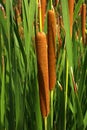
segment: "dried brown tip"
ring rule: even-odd
[[[81,17],[82,29],[82,37],[83,43],[85,43],[86,37],[85,33],[86,25],[86,4],[82,4],[82,10]]]
[[[68,0],[69,13],[70,25],[70,32],[72,38],[72,33],[73,21],[73,16],[74,4],[74,0]]]
[[[2,1],[5,5],[6,1],[6,0],[2,0]]]
[[[18,0],[18,8],[21,15],[22,10],[21,12],[22,8],[22,0]]]
[[[60,18],[58,16],[58,22],[57,31],[58,37],[59,47],[63,46],[62,45],[61,33],[60,30],[61,26],[60,22]]]
[[[39,89],[40,99],[40,103],[41,113],[43,117],[46,117],[49,113],[49,84],[48,69],[48,59],[47,46],[47,42],[45,33],[41,32],[38,32],[36,35],[36,47],[37,57],[38,71],[38,75]]]
[[[17,6],[15,8],[15,19],[17,23],[18,27],[19,34],[22,39],[24,38],[24,32],[22,24],[22,20],[21,15]]]
[[[44,29],[44,25],[46,12],[46,2],[48,1],[44,0],[41,0],[41,10],[42,14],[41,12],[42,16],[42,29]]]
[[[56,7],[59,1],[60,0],[55,0],[54,5]]]
[[[55,42],[56,30],[56,26],[55,13],[51,10],[49,10],[48,13],[48,61],[49,75],[49,89],[51,90],[55,87],[56,79],[56,69],[55,71],[56,67],[55,69],[56,64],[56,60],[55,49]]]

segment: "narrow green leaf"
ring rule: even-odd
[[[73,60],[72,53],[72,43],[70,35],[70,29],[69,24],[70,26],[69,22],[69,18],[68,7],[68,1],[64,0],[61,0],[62,6],[63,19],[65,31],[66,37],[65,38],[66,48],[67,54],[69,65],[70,66],[74,67],[73,66],[73,62],[71,61],[73,61],[72,58]]]

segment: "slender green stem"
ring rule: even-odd
[[[68,91],[68,59],[66,57],[66,80],[65,93],[65,104],[64,117],[64,130],[66,130],[66,117],[67,107],[67,103]]]
[[[45,117],[44,120],[44,129],[47,130],[47,117]]]
[[[51,96],[50,94],[51,98],[51,130],[53,129],[53,90],[51,90]]]
[[[39,0],[39,24],[40,32],[42,32],[42,21],[41,8],[41,0]]]
[[[52,0],[50,0],[50,6],[52,10]]]

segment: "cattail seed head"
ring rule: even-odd
[[[45,18],[46,10],[46,4],[47,0],[41,0],[41,8],[42,20],[42,30],[44,27]]]
[[[56,60],[55,47],[55,43],[56,29],[56,24],[55,15],[54,11],[50,10],[48,12],[48,61],[49,75],[49,89],[51,90],[55,87],[56,79],[56,69],[55,71]]]
[[[68,0],[69,13],[70,25],[70,32],[72,38],[72,33],[73,21],[73,16],[74,4],[74,0]]]
[[[48,69],[48,60],[47,45],[47,41],[45,33],[41,32],[38,32],[36,35],[36,48],[37,56],[38,72],[38,77],[39,87],[40,101],[40,105],[42,116],[45,117],[49,114],[49,84]]]

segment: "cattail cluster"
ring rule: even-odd
[[[48,12],[47,19],[48,28],[47,31],[47,35],[42,31],[43,30],[44,27],[44,19],[46,7],[46,0],[41,0],[41,4],[42,8],[41,6],[42,16],[42,22],[41,22],[41,15],[40,15],[39,16],[40,27],[41,28],[42,28],[42,30],[40,28],[40,30],[40,32],[36,33],[36,48],[37,58],[38,74],[39,91],[40,99],[40,103],[41,113],[43,117],[44,117],[48,116],[50,109],[49,111],[50,107],[50,94],[49,96],[50,91],[54,89],[56,81],[56,69],[55,71],[56,62],[55,45],[56,28],[56,25],[55,14],[53,10],[49,10]],[[43,27],[41,27],[41,23],[42,23],[42,26]],[[39,14],[41,13],[39,11]]]

